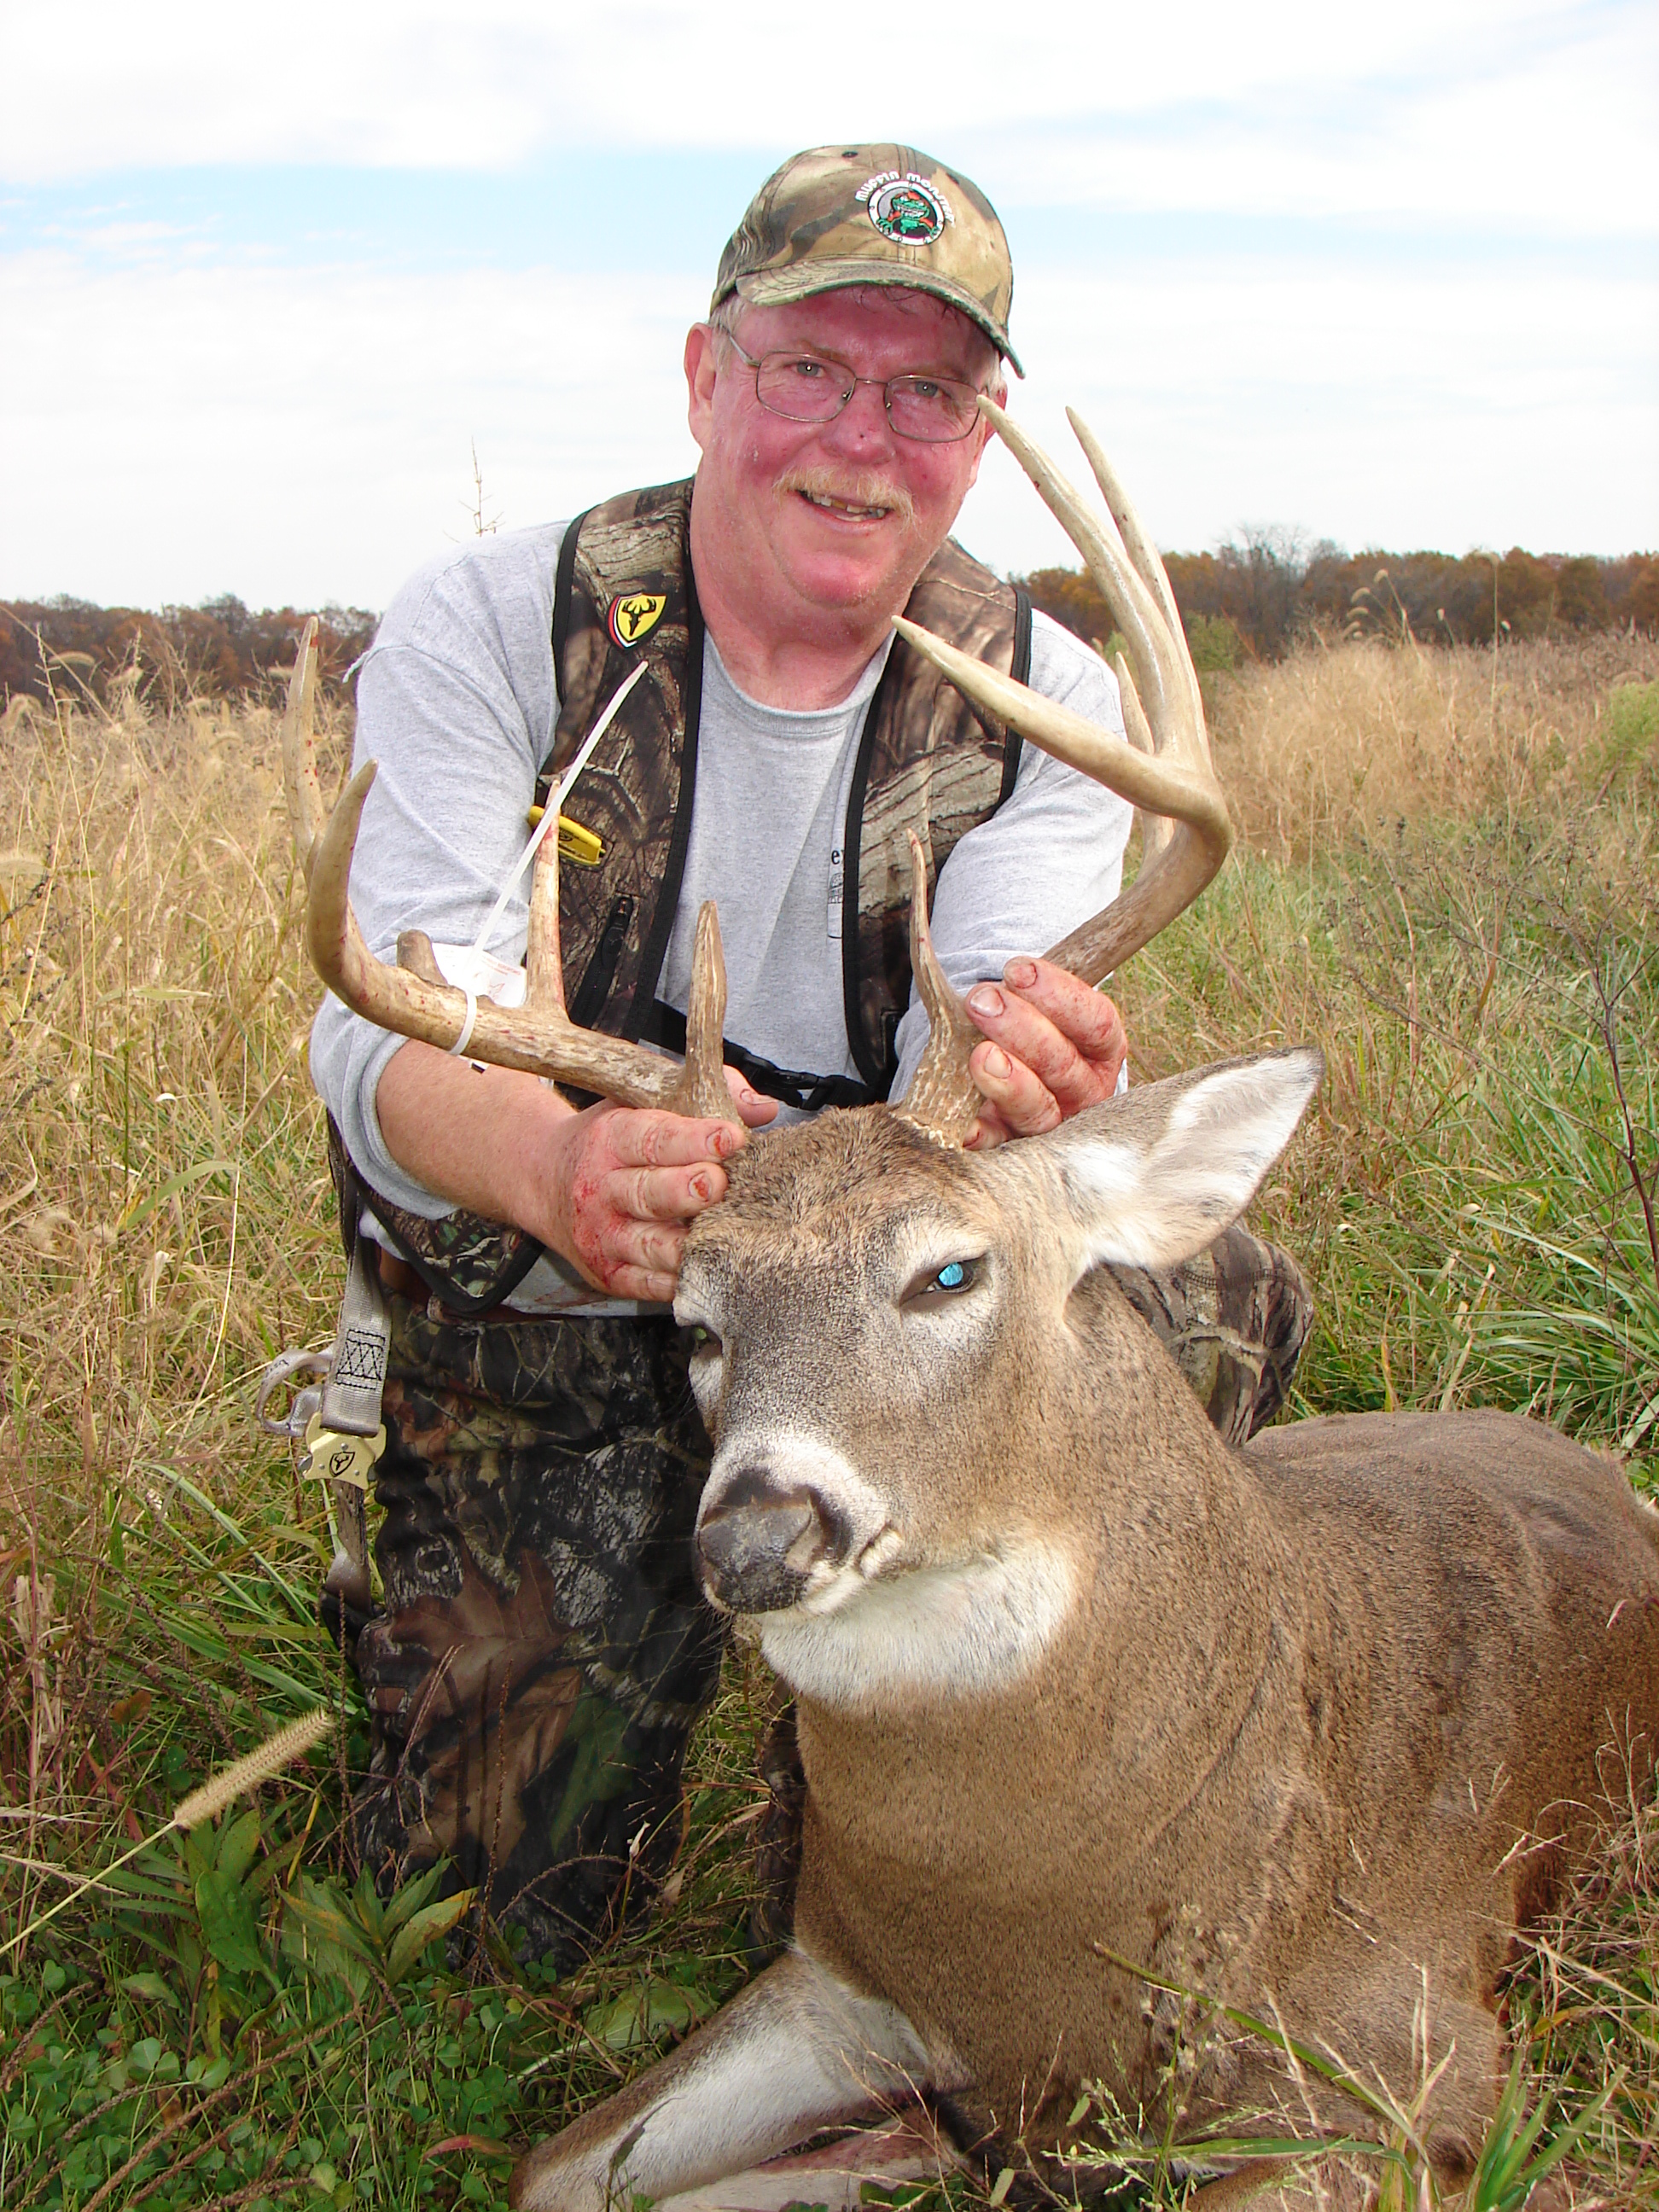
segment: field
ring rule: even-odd
[[[738,1657],[693,1752],[684,1850],[657,1905],[574,1979],[556,1984],[489,1940],[444,1946],[450,1913],[422,1892],[383,1905],[353,1879],[339,1808],[368,1738],[356,1687],[313,1622],[313,1589],[330,1550],[321,1493],[251,1421],[253,1386],[276,1352],[331,1336],[339,1246],[303,1048],[317,988],[301,965],[271,710],[182,703],[163,720],[126,687],[100,710],[13,708],[0,747],[0,1232],[6,1338],[0,1425],[0,2201],[12,2212],[326,2203],[392,2208],[501,2203],[512,2152],[618,2081],[743,1979],[756,1738],[774,1693],[757,1662]],[[1255,1212],[1302,1258],[1320,1303],[1297,1410],[1493,1404],[1526,1410],[1623,1459],[1638,1485],[1659,1490],[1659,644],[1607,635],[1477,650],[1350,642],[1207,679],[1216,758],[1242,830],[1238,855],[1202,902],[1120,979],[1139,1078],[1283,1041],[1320,1042],[1329,1071],[1320,1100]],[[1606,1847],[1560,1923],[1542,1932],[1510,1996],[1522,2085],[1543,2118],[1534,2155],[1582,2118],[1565,2169],[1578,2205],[1659,2203],[1658,1809],[1631,1794],[1607,1805]],[[147,1844],[188,1790],[318,1704],[339,1717],[330,1738],[211,1821]],[[1417,2203],[1409,2128],[1385,2187]]]

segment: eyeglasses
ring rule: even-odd
[[[780,349],[755,359],[723,328],[721,333],[744,363],[754,370],[757,399],[764,409],[785,419],[805,422],[827,422],[840,416],[861,383],[881,389],[888,422],[897,436],[929,444],[957,441],[969,435],[979,422],[978,391],[969,384],[946,378],[913,374],[881,380],[859,377],[843,365],[809,353]]]

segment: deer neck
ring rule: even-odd
[[[802,1692],[800,1732],[808,1780],[824,1823],[873,1850],[974,1851],[992,1863],[1030,1827],[1052,1843],[1055,1808],[1084,1808],[1094,1849],[1106,1830],[1121,1834],[1126,1850],[1174,1820],[1220,1762],[1248,1714],[1262,1702],[1279,1639],[1275,1616],[1288,1581],[1265,1500],[1246,1462],[1220,1443],[1184,1383],[1158,1353],[1170,1388],[1139,1377],[1116,1435],[1103,1448],[1098,1402],[1079,1408],[1056,1488],[1070,1503],[1063,1538],[1071,1549],[1074,1601],[1024,1673],[988,1692],[971,1684],[832,1702]],[[1111,1776],[1108,1792],[1078,1787],[1086,1774]]]

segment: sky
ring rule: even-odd
[[[250,605],[384,606],[404,575],[474,530],[476,453],[485,521],[506,529],[562,517],[611,492],[690,470],[680,348],[745,203],[774,165],[803,145],[902,140],[973,176],[1002,215],[1017,270],[1012,331],[1029,373],[1010,404],[1069,471],[1083,471],[1063,415],[1073,404],[1100,435],[1160,545],[1200,550],[1249,528],[1283,527],[1357,550],[1492,547],[1607,555],[1659,547],[1659,19],[1651,0],[1394,0],[1381,12],[1279,1],[1128,9],[961,0],[947,9],[799,9],[743,0],[396,0],[218,1],[0,0],[9,90],[0,133],[0,595],[159,606],[232,592]],[[1076,557],[1006,453],[994,451],[957,533],[1004,572]]]

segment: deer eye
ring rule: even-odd
[[[979,1279],[982,1267],[981,1257],[951,1261],[940,1267],[916,1276],[907,1287],[900,1303],[911,1309],[939,1305],[972,1288]]]

